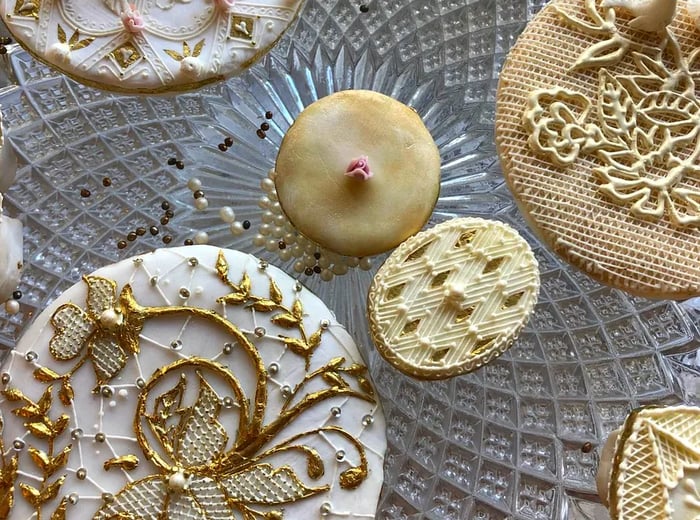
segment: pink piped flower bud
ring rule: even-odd
[[[215,0],[215,2],[218,8],[224,12],[228,13],[232,10],[236,2],[236,0]]]
[[[369,161],[367,156],[361,156],[361,157],[352,161],[348,167],[346,171],[345,176],[360,180],[366,181],[372,177],[373,173],[370,168]]]
[[[142,31],[145,27],[145,21],[144,19],[136,8],[135,4],[129,4],[128,8],[121,13],[121,19],[123,23],[126,30],[132,33],[138,33]]]

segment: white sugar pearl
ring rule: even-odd
[[[305,269],[305,266],[303,262],[302,261],[299,261],[295,262],[293,267],[295,272],[299,273],[303,273]]]
[[[280,215],[276,217],[275,216],[274,223],[277,226],[283,227],[287,224],[287,220],[284,215]]]
[[[234,223],[236,217],[235,212],[233,208],[229,206],[225,206],[220,209],[219,214],[222,221],[226,223],[230,224]]]
[[[331,264],[329,259],[328,256],[324,255],[318,260],[318,264],[321,268],[325,269],[329,268]]]
[[[371,269],[372,265],[371,258],[367,257],[364,258],[363,257],[359,264],[361,269],[366,271]]]
[[[266,238],[261,234],[257,234],[253,239],[253,243],[256,247],[260,247],[264,246],[266,242]]]
[[[322,280],[325,281],[331,281],[333,278],[333,272],[328,269],[323,269],[320,274]]]
[[[197,210],[202,211],[208,208],[209,204],[207,199],[205,198],[207,197],[200,197],[200,198],[194,200],[194,205]]]
[[[360,261],[360,259],[356,257],[351,257],[346,260],[347,267],[356,267],[359,265]]]
[[[273,180],[269,178],[266,178],[261,181],[261,187],[264,191],[269,192],[273,191],[275,188],[275,184]]]
[[[278,250],[279,248],[278,241],[277,241],[273,239],[269,239],[266,244],[265,249],[270,252],[274,252]]]
[[[335,264],[332,269],[333,273],[340,276],[344,275],[348,272],[348,268],[346,265],[342,264]]]
[[[288,248],[279,251],[279,256],[282,261],[287,261],[291,260],[292,256],[292,251]]]
[[[197,233],[196,233],[194,237],[194,240],[195,244],[200,245],[204,245],[208,243],[209,241],[209,236],[207,232],[201,231]]]
[[[268,210],[264,212],[263,213],[261,219],[263,223],[269,224],[273,222],[275,218],[274,214],[270,211]]]
[[[305,256],[304,258],[304,262],[306,267],[314,267],[316,264],[316,259],[312,256]]]
[[[276,238],[278,238],[278,239],[283,237],[285,233],[285,230],[281,227],[274,227],[272,231],[272,235]]]
[[[285,243],[289,245],[295,244],[296,242],[296,234],[292,233],[289,232],[285,234],[284,239]]]
[[[244,229],[241,222],[236,221],[232,223],[231,222],[230,229],[231,233],[235,236],[239,236],[244,233]]]
[[[8,300],[5,304],[5,310],[7,314],[11,315],[15,315],[19,313],[20,311],[20,305],[19,301],[12,299],[13,300]]]
[[[188,180],[187,187],[193,192],[198,190],[202,188],[202,183],[200,179],[194,177]]]
[[[261,209],[265,209],[270,207],[271,203],[270,199],[268,197],[264,196],[259,199],[258,204],[258,205]]]
[[[303,256],[304,252],[303,248],[299,245],[297,244],[292,247],[292,254],[295,258],[299,258]]]
[[[271,235],[270,234],[273,228],[268,224],[262,224],[259,229],[260,233],[261,234],[265,236]]]

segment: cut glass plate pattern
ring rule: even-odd
[[[384,92],[416,108],[435,137],[443,159],[441,196],[431,223],[457,216],[477,216],[500,219],[516,227],[533,247],[541,268],[542,288],[535,315],[510,352],[477,373],[442,382],[424,384],[397,373],[377,355],[367,334],[366,290],[381,258],[375,259],[372,270],[353,269],[329,282],[303,274],[299,277],[335,311],[362,347],[384,401],[389,445],[385,491],[376,517],[387,520],[444,519],[588,520],[608,518],[595,497],[594,477],[603,440],[639,404],[698,400],[698,371],[695,352],[700,343],[700,300],[678,303],[639,299],[597,284],[550,253],[527,228],[503,182],[492,137],[498,70],[525,24],[545,3],[539,0],[377,0],[364,3],[357,0],[308,0],[298,21],[269,56],[243,76],[195,93],[171,97],[119,97],[82,86],[56,73],[17,49],[6,56],[0,80],[15,83],[0,91],[0,103],[20,165],[19,178],[6,197],[7,213],[20,216],[25,225],[26,268],[22,282],[21,313],[11,317],[0,311],[0,343],[10,348],[33,316],[86,273],[114,261],[164,245],[166,234],[176,246],[204,229],[211,243],[255,253],[293,274],[293,260],[282,262],[277,254],[251,244],[262,219],[260,184],[272,166],[283,134],[304,107],[320,97],[341,89],[364,88]],[[251,229],[236,237],[219,217],[221,206],[232,206],[239,220],[251,220]],[[195,211],[187,180],[199,177],[210,207]],[[119,250],[116,244],[139,226],[148,231]],[[264,140],[256,135],[267,111],[274,112]],[[175,215],[163,226],[161,201],[168,199]],[[217,146],[229,135],[235,143],[224,153]],[[184,170],[168,164],[170,157],[183,160]],[[581,449],[587,441],[594,447],[588,454]],[[156,237],[148,229],[158,226]]]

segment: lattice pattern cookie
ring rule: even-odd
[[[645,520],[650,519],[667,520],[694,519],[700,517],[700,408],[680,406],[673,407],[647,408],[636,410],[629,415],[621,431],[614,432],[612,439],[615,444],[613,458],[600,461],[599,478],[601,491],[607,495],[612,520]]]
[[[700,124],[700,87],[698,83],[700,34],[688,12],[686,0],[672,1],[582,0],[554,0],[531,22],[508,57],[500,77],[496,119],[496,139],[507,182],[530,221],[552,249],[597,280],[645,297],[684,299],[700,294]]]
[[[539,290],[539,275],[537,263],[529,246],[517,232],[503,223],[475,218],[464,218],[447,221],[408,240],[393,253],[377,273],[369,293],[369,316],[372,335],[379,351],[389,362],[407,374],[426,379],[440,379],[472,371],[484,365],[508,349],[533,310]]]
[[[0,13],[14,37],[34,55],[82,83],[114,91],[129,93],[151,93],[185,91],[242,72],[270,50],[295,18],[303,0],[0,0]]]

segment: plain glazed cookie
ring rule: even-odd
[[[2,367],[0,408],[4,425],[0,439],[0,517],[21,520],[35,517],[71,520],[145,519],[194,520],[368,519],[374,518],[383,477],[383,462],[386,445],[384,416],[354,341],[321,301],[289,276],[250,255],[206,246],[195,246],[157,251],[101,269],[67,291],[32,324]]]
[[[240,73],[268,52],[295,18],[303,0],[258,0],[254,2],[229,0],[0,0],[0,14],[15,39],[36,57],[78,81],[91,86],[124,93],[153,93],[186,91]]]
[[[368,309],[371,333],[376,346],[383,357],[402,372],[421,379],[441,379],[473,371],[491,361],[509,348],[534,309],[539,289],[538,265],[528,244],[516,231],[503,223],[475,218],[461,218],[444,222],[411,238],[394,251],[377,273],[369,290]]]
[[[511,52],[501,73],[497,99],[496,138],[505,177],[528,220],[553,250],[597,280],[643,297],[682,299],[700,295],[700,134],[699,61],[700,36],[684,0],[674,1],[635,2],[620,0],[554,0],[530,23]]]
[[[384,252],[396,246],[422,228],[431,215],[439,194],[440,178],[440,156],[436,145],[419,115],[411,108],[382,94],[369,91],[354,90],[336,93],[313,103],[302,112],[284,137],[277,157],[275,183],[281,207],[293,225],[304,235],[321,246],[339,254],[356,257],[368,256]]]
[[[612,520],[688,520],[696,518],[700,513],[700,408],[686,406],[672,407],[652,407],[635,410],[629,415],[622,428],[612,433],[602,453],[598,474],[598,488],[602,499],[608,506]]]

